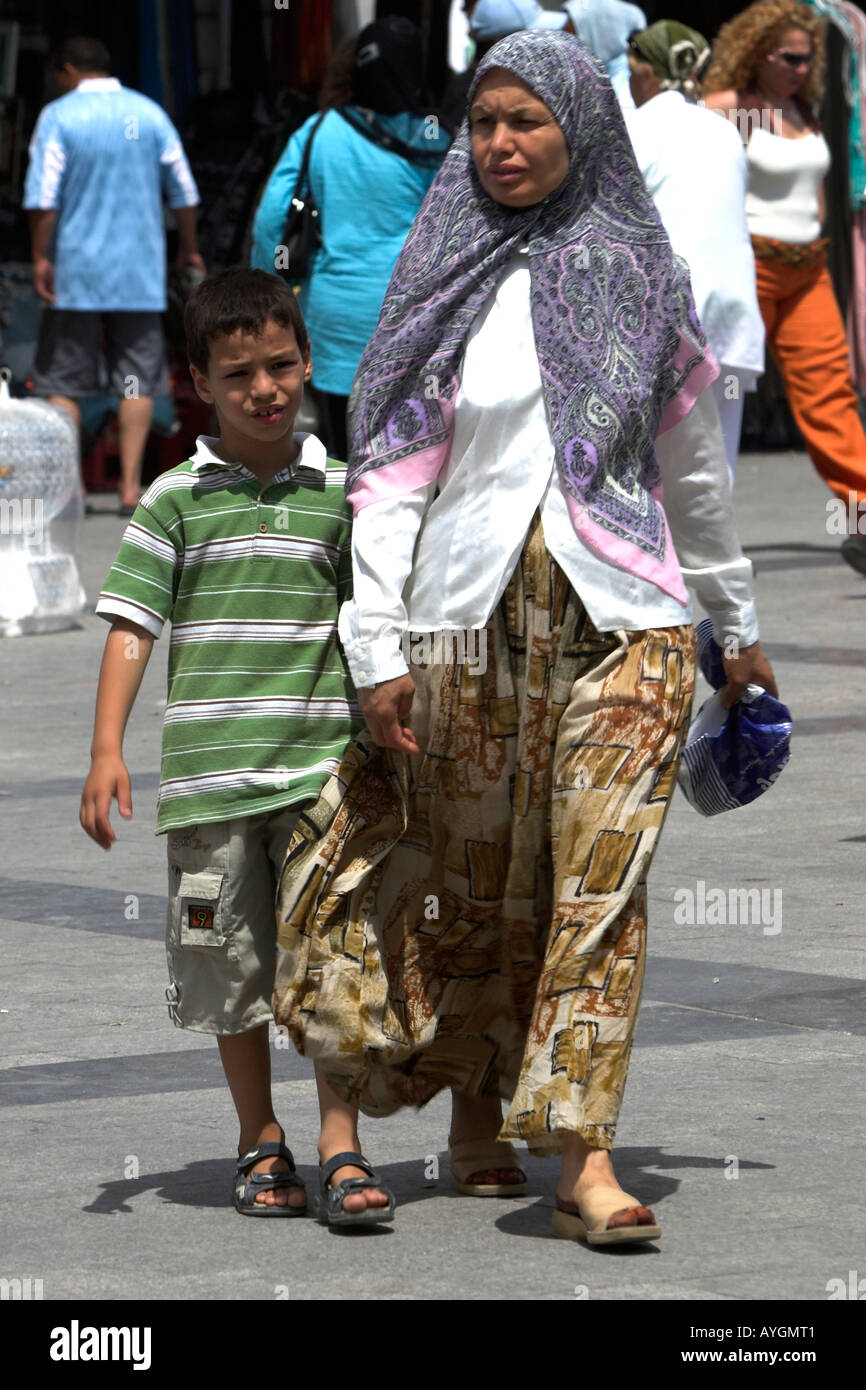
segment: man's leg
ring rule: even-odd
[[[142,464],[153,413],[153,398],[148,395],[135,398],[120,398],[117,411],[120,455],[120,481],[119,490],[121,507],[134,506],[138,503],[141,493],[141,482]]]

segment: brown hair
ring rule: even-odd
[[[184,325],[189,362],[204,374],[208,371],[211,342],[218,337],[240,330],[255,336],[263,331],[268,320],[293,330],[300,353],[305,356],[309,342],[307,330],[296,296],[288,284],[277,276],[263,270],[237,266],[228,268],[204,280],[191,294],[184,311]]]
[[[798,95],[810,107],[818,107],[823,96],[825,61],[822,18],[807,6],[794,0],[759,0],[721,27],[714,43],[712,60],[703,83],[705,93],[729,90],[744,92],[754,87],[758,67],[770,52],[784,30],[796,28],[807,33],[812,43],[813,61]]]

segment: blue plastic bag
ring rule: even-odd
[[[740,700],[727,711],[722,710],[720,692],[727,682],[721,650],[712,637],[712,623],[708,618],[697,626],[698,656],[701,671],[716,693],[707,700],[693,719],[681,761],[678,778],[680,786],[690,803],[703,815],[709,816],[745,805],[764,793],[777,778],[790,757],[791,716],[788,708],[760,687],[749,685]]]

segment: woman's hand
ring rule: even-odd
[[[395,679],[389,680],[370,688],[358,690],[358,699],[370,733],[376,745],[407,753],[419,753],[419,747],[410,729],[405,723],[410,711],[415,688],[412,676],[408,673]]]
[[[727,710],[740,699],[748,684],[752,683],[761,687],[778,699],[778,689],[771,665],[759,642],[740,649],[735,656],[727,656],[723,654],[723,662],[728,681],[721,693],[722,708]]]

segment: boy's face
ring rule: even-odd
[[[208,368],[206,375],[191,364],[190,369],[196,389],[201,398],[216,407],[223,444],[237,453],[237,440],[244,445],[272,445],[292,435],[296,416],[302,402],[304,385],[311,377],[312,365],[309,349],[302,356],[293,330],[268,319],[260,335],[254,336],[239,329],[211,341]]]

